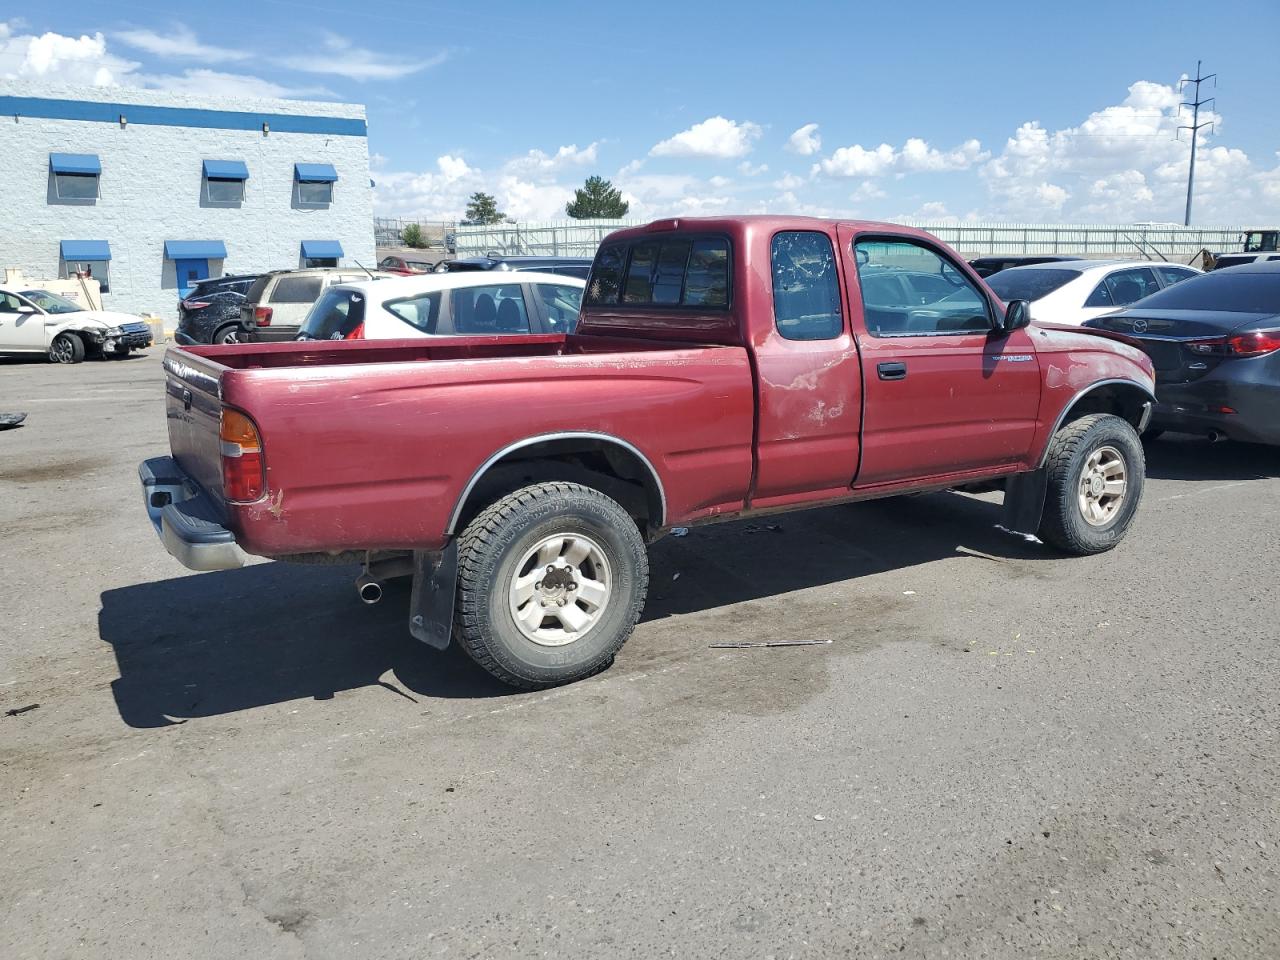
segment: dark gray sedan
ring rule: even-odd
[[[1220,270],[1190,279],[1141,299],[1123,311],[1087,321],[1084,325],[1119,332],[1135,338],[1152,359],[1156,371],[1157,403],[1149,426],[1152,432],[1170,430],[1257,443],[1280,444],[1280,262],[1261,262]]]

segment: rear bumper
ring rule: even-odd
[[[1216,432],[1236,441],[1280,445],[1280,388],[1257,383],[1227,380],[1212,376],[1186,384],[1157,385],[1157,400],[1149,427],[1173,431],[1205,435]],[[1236,411],[1232,413],[1222,412],[1224,407]]]
[[[222,523],[216,506],[170,456],[148,459],[139,465],[139,476],[148,517],[169,554],[190,569],[200,571],[232,569],[244,566],[247,557],[237,544],[233,532]]]
[[[266,327],[249,327],[240,335],[241,339],[247,342],[267,343],[274,342],[290,342],[295,340],[300,330],[300,326],[292,326]]]

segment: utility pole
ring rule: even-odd
[[[1182,79],[1179,84],[1180,93],[1187,84],[1194,83],[1195,91],[1193,100],[1179,104],[1179,112],[1184,107],[1189,107],[1193,110],[1192,125],[1182,125],[1177,128],[1177,135],[1183,130],[1191,130],[1191,146],[1184,225],[1189,226],[1191,222],[1191,216],[1198,133],[1201,128],[1213,125],[1213,121],[1199,122],[1199,110],[1202,106],[1215,103],[1215,98],[1200,99],[1201,84],[1212,79],[1216,90],[1216,74],[1201,76],[1201,61],[1197,60],[1196,78],[1192,79]]]

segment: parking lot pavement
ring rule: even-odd
[[[0,720],[0,958],[131,958],[533,956],[1275,957],[1280,954],[1279,592],[1280,451],[1175,439],[1151,445],[1146,501],[1127,540],[1109,555],[1072,560],[996,530],[995,499],[946,494],[868,503],[700,529],[652,548],[652,595],[644,620],[611,671],[547,693],[503,689],[457,654],[435,655],[408,638],[403,587],[372,609],[356,601],[352,568],[262,564],[231,572],[191,574],[166,556],[144,518],[134,466],[166,448],[158,349],[145,358],[64,366],[0,364],[0,409],[29,412],[24,428],[0,433],[0,564],[7,584],[0,613],[0,711],[40,706]],[[715,641],[829,638],[831,645],[779,649],[711,650]]]

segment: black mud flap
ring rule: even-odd
[[[1009,531],[1033,536],[1038,533],[1047,491],[1047,475],[1044,469],[1012,475],[1006,481],[1004,504],[1003,526]]]
[[[450,644],[456,591],[457,565],[457,544],[454,540],[442,553],[438,554],[415,550],[413,559],[414,567],[410,608],[410,632],[413,637],[435,649],[446,650]]]

